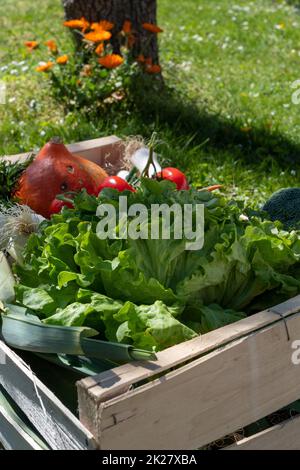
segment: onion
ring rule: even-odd
[[[24,205],[15,204],[8,207],[4,206],[0,206],[0,250],[8,252],[18,263],[22,264],[23,257],[22,252],[29,236],[33,233],[37,231],[40,224],[45,219],[41,216],[37,214],[28,207]]]
[[[14,290],[15,280],[8,262],[3,252],[0,252],[0,302],[11,302],[14,300],[15,296]]]
[[[131,156],[131,160],[133,164],[139,171],[142,174],[146,167],[148,162],[149,156],[149,148],[145,147],[143,147],[139,149]],[[154,152],[153,157],[154,166],[151,164],[148,171],[148,175],[150,178],[156,174],[157,173],[161,171],[161,167],[159,163],[158,162],[156,154]]]

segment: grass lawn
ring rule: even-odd
[[[69,52],[73,45],[69,33],[62,26],[63,14],[59,0],[47,0],[37,3],[30,0],[0,0],[0,79],[7,83],[7,106],[0,105],[0,154],[10,154],[39,148],[51,136],[59,134],[68,142],[115,133],[120,136],[140,134],[147,138],[156,129],[164,142],[161,151],[168,160],[187,171],[191,180],[200,185],[223,183],[228,194],[260,202],[279,187],[298,186],[300,177],[300,137],[299,106],[293,104],[291,83],[300,78],[300,11],[296,7],[297,3],[283,0],[221,0],[158,0],[159,12],[159,25],[165,29],[160,41],[161,58],[166,82],[177,90],[181,98],[174,96],[167,100],[156,100],[155,106],[146,105],[138,112],[112,120],[105,116],[100,116],[98,121],[91,123],[88,116],[71,113],[66,116],[60,104],[51,98],[46,76],[34,72],[35,65],[41,60],[46,60],[44,48],[29,54],[23,45],[24,40],[57,38],[61,52]]]

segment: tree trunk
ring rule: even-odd
[[[134,32],[135,40],[133,48],[133,55],[136,56],[141,53],[146,57],[151,57],[154,63],[158,63],[159,59],[158,52],[157,35],[146,31],[141,27],[142,23],[151,23],[156,24],[156,0],[62,0],[66,19],[77,19],[83,16],[90,22],[96,22],[102,20],[107,20],[114,23],[113,36],[112,44],[115,52],[119,52],[119,47],[118,34],[122,29],[123,24],[126,19],[132,21],[132,27]]]

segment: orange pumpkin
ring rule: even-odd
[[[56,139],[53,139],[42,148],[36,158],[23,173],[18,183],[18,188],[15,194],[21,204],[26,204],[39,214],[47,218],[50,218],[50,205],[57,195],[67,192],[73,191],[78,192],[84,187],[89,194],[97,194],[97,189],[108,174],[98,165],[82,157],[72,155],[64,145]]]

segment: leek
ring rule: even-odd
[[[85,327],[68,327],[44,324],[36,317],[28,314],[25,308],[13,305],[6,305],[6,313],[2,313],[2,336],[4,340],[9,346],[20,349],[37,353],[50,354],[84,356],[98,359],[115,363],[121,363],[136,360],[150,360],[156,358],[155,354],[149,351],[137,349],[130,345],[98,340],[89,338],[98,335],[97,331],[91,328]]]
[[[0,251],[0,302],[11,302],[14,300],[15,296],[14,290],[15,280],[13,275],[9,264],[3,252]]]

